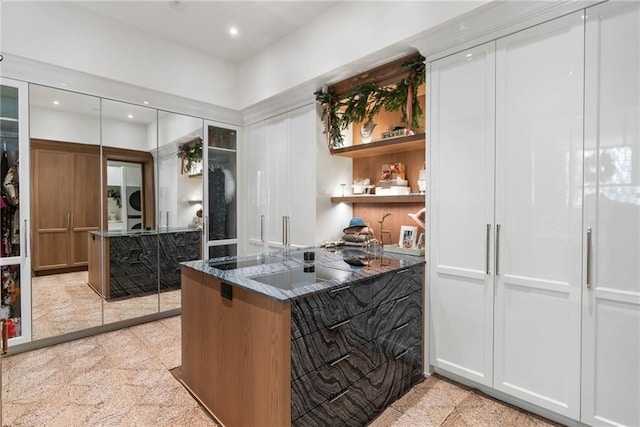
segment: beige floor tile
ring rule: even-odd
[[[512,426],[518,417],[519,411],[485,396],[476,393],[472,393],[457,406],[453,412],[442,425],[446,427],[470,426],[479,427]]]

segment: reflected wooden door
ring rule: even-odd
[[[72,200],[71,218],[69,227],[70,233],[71,257],[70,266],[82,266],[88,264],[88,231],[99,230],[101,206],[100,201],[101,197],[100,182],[100,159],[99,154],[87,153],[75,153],[73,155]]]

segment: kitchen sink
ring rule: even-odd
[[[345,280],[351,276],[351,272],[341,270],[322,266],[308,265],[301,268],[266,274],[249,277],[250,279],[284,290],[291,290],[325,281],[336,279]]]

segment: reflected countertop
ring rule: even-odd
[[[424,257],[385,252],[382,258],[370,259],[362,249],[350,247],[329,250],[313,247],[251,256],[217,258],[205,261],[199,260],[180,263],[185,268],[189,268],[218,278],[225,282],[241,287],[280,301],[288,301],[395,271],[426,263]],[[304,261],[304,252],[314,252],[314,261]],[[358,265],[360,260],[364,265]]]
[[[172,227],[168,228],[161,228],[158,230],[120,230],[98,231],[89,231],[89,234],[101,237],[121,237],[148,236],[159,234],[172,233],[197,232],[201,234],[201,229],[193,227]]]

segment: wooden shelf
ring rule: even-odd
[[[425,194],[413,194],[411,195],[385,196],[367,195],[356,195],[340,197],[332,197],[331,200],[332,203],[400,203],[425,203]]]
[[[364,144],[358,144],[350,146],[333,149],[333,154],[344,157],[353,158],[358,158],[376,156],[386,154],[425,149],[425,133],[411,135],[412,136],[397,137],[374,141]]]

